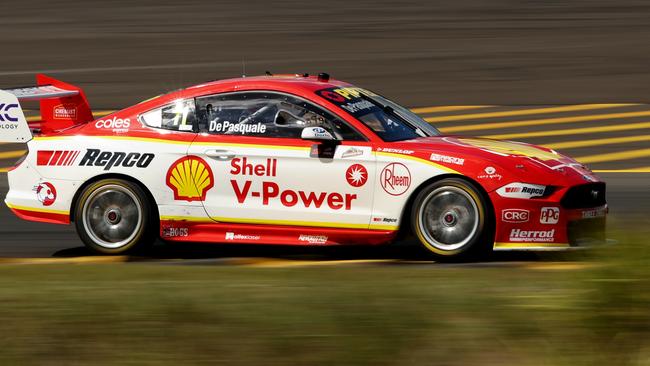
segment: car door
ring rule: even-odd
[[[206,190],[203,202],[207,214],[216,221],[276,225],[358,228],[367,228],[371,217],[375,171],[375,160],[370,143],[359,133],[340,119],[305,100],[291,95],[273,92],[239,92],[196,98],[197,112],[201,132],[190,146],[188,158],[194,159],[197,166],[205,163],[206,169],[204,175],[212,176],[214,184]],[[337,141],[320,141],[301,138],[302,131],[307,127],[333,135]]]

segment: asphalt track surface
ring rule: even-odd
[[[209,80],[238,76],[248,74],[327,71],[335,77],[372,89],[413,108],[446,133],[486,136],[524,141],[549,146],[585,162],[608,182],[608,199],[611,209],[610,228],[650,233],[650,172],[650,78],[648,44],[650,37],[650,4],[644,1],[551,1],[537,2],[460,0],[452,2],[408,1],[403,2],[365,1],[348,2],[254,1],[82,1],[50,2],[31,0],[15,2],[0,12],[0,88],[33,84],[35,72],[44,72],[84,88],[94,111],[116,110],[163,92]],[[2,205],[0,212],[0,257],[39,257],[84,255],[72,228],[19,221]],[[223,247],[219,249],[176,249],[161,256],[213,256],[258,254],[275,256],[313,254],[310,250]],[[21,153],[22,145],[0,145],[0,170],[9,166]],[[6,191],[6,177],[0,173],[0,198]],[[350,255],[356,258],[375,255],[366,249]],[[386,251],[379,255],[391,256],[394,252]]]

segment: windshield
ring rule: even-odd
[[[365,89],[354,87],[334,88],[323,89],[315,92],[320,96],[342,108],[377,134],[382,140],[391,142],[412,139],[420,137],[441,135],[438,130],[408,109],[383,97]]]

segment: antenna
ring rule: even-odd
[[[242,58],[242,77],[245,78],[246,76],[246,67],[245,60],[246,59]]]

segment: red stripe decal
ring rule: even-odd
[[[37,154],[37,165],[40,166],[47,165],[51,158],[54,152],[55,151],[38,151]]]
[[[61,156],[56,165],[59,166],[63,165],[63,164],[67,159],[70,153],[70,151],[63,151]]]

